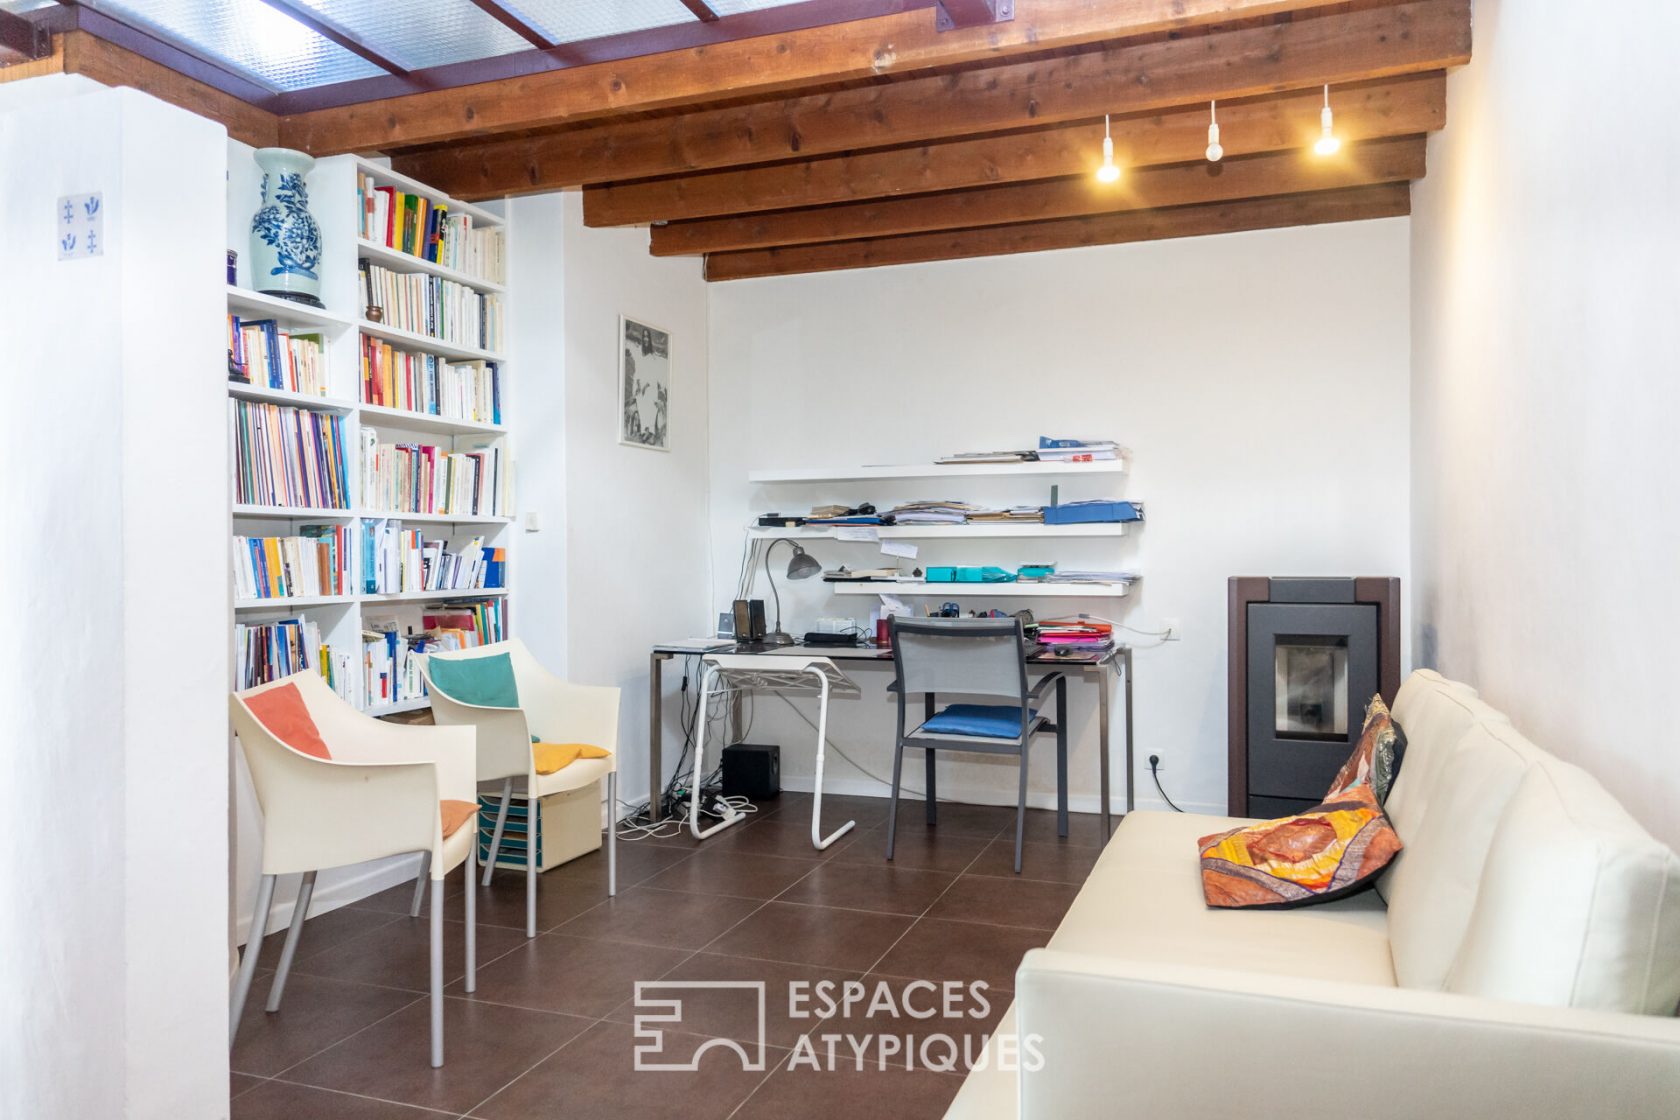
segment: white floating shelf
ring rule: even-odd
[[[430,702],[429,698],[421,698],[402,701],[392,704],[373,706],[365,710],[365,714],[373,717],[377,717],[415,711],[429,707]]]
[[[235,612],[270,611],[285,611],[304,608],[353,604],[357,597],[349,595],[329,595],[327,596],[306,596],[274,597],[259,599],[235,599]]]
[[[385,339],[393,343],[407,348],[457,361],[490,361],[501,362],[505,360],[502,355],[475,347],[445,341],[414,332],[362,319],[357,324],[363,334]]]
[[[491,597],[500,597],[508,594],[508,588],[483,588],[428,591],[410,591],[394,593],[370,593],[361,597],[363,601],[370,603],[459,599]]]
[[[339,413],[347,413],[357,408],[355,402],[312,394],[299,393],[252,384],[228,381],[228,395],[237,399]]]
[[[294,507],[247,504],[234,504],[231,511],[234,518],[286,520],[351,520],[357,515],[353,511],[344,509]]]
[[[351,318],[327,310],[315,308],[299,302],[265,294],[233,285],[227,285],[228,310],[249,318],[274,319],[291,328],[339,330],[351,325]]]
[[[357,515],[367,519],[379,519],[446,524],[511,524],[512,518],[504,516],[484,515],[475,516],[471,515],[442,514],[396,511],[381,511],[363,510]]]
[[[1127,594],[1127,585],[1123,583],[936,583],[914,582],[848,582],[828,584],[832,594],[846,596],[876,596],[884,594],[900,597],[935,597],[955,599],[966,597],[1011,598],[1121,598]]]
[[[959,525],[888,526],[856,526],[875,530],[879,539],[975,539],[1116,538],[1126,535],[1124,523],[1101,523],[1054,525],[1035,523],[970,523]],[[840,539],[841,526],[805,526],[781,529],[755,526],[748,529],[749,536],[757,540],[787,537],[801,539]],[[865,540],[851,543],[870,543]]]
[[[790,469],[767,469],[748,472],[749,481],[757,484],[908,479],[931,479],[993,477],[1026,477],[1100,475],[1123,474],[1126,468],[1124,459],[1082,463],[1044,462],[974,464],[922,464]]]
[[[384,245],[374,241],[357,238],[358,254],[390,269],[420,271],[470,287],[480,292],[499,293],[506,291],[505,284],[477,277]]]
[[[465,419],[440,416],[384,406],[363,404],[359,406],[363,425],[381,427],[392,426],[406,430],[423,431],[444,434],[502,436],[508,431],[504,426]]]

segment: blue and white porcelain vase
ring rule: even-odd
[[[251,275],[253,287],[260,292],[320,307],[320,275],[321,241],[319,227],[309,211],[305,177],[314,165],[314,158],[302,152],[281,148],[266,148],[257,150],[254,158],[263,171],[261,208],[253,215],[251,226]]]

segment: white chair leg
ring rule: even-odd
[[[692,772],[689,822],[691,834],[697,839],[705,839],[745,819],[745,814],[726,807],[724,817],[716,824],[704,829],[700,828],[700,788],[705,775],[704,758],[709,700],[713,684],[718,681],[718,669],[714,665],[703,669],[695,759]]]
[[[249,933],[231,1000],[230,1013],[229,1040],[230,1050],[236,1036],[245,1003],[254,978],[276,882],[276,875],[264,875],[260,882]]]
[[[537,837],[539,802],[528,783],[525,852],[527,907],[527,939],[534,939],[537,935]]]
[[[416,917],[420,915],[428,882],[431,857],[431,852],[423,852],[411,907],[410,917]]]
[[[607,836],[607,855],[609,880],[608,889],[609,897],[616,897],[616,840],[618,820],[617,811],[617,774],[614,770],[609,772],[607,779],[608,795]]]
[[[476,896],[478,888],[476,877],[477,843],[475,837],[464,874],[465,888],[465,974],[463,983],[465,992],[470,994],[476,991]]]
[[[430,949],[430,1026],[431,1048],[430,1063],[433,1069],[441,1067],[444,1059],[443,1042],[443,897],[444,879],[434,877],[431,882]]]
[[[276,973],[272,982],[266,1006],[268,1012],[277,1012],[280,1008],[284,989],[307,916],[317,873],[312,870],[303,875],[292,917]]]
[[[483,885],[489,887],[499,854],[499,848],[503,835],[511,801],[513,780],[510,776],[505,780],[501,796],[501,802],[495,822],[489,856],[484,868]]]
[[[821,831],[821,809],[826,740],[826,721],[829,697],[829,680],[825,674],[813,669],[812,673],[819,683],[819,716],[818,720],[811,833],[813,846],[819,850],[828,848],[832,843],[855,827],[855,820],[850,820],[825,838]]]

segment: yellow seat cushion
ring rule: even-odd
[[[610,757],[610,752],[592,745],[575,743],[559,744],[534,742],[532,746],[535,770],[538,775],[547,775],[557,772],[579,759],[597,759]]]

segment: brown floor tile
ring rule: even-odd
[[[912,919],[889,915],[771,902],[708,946],[707,951],[719,954],[855,971],[867,970],[910,925]]]
[[[550,930],[607,900],[604,876],[601,885],[575,883],[555,878],[557,870],[538,876],[537,891],[537,928],[540,933]],[[494,926],[524,932],[527,920],[527,902],[525,878],[521,872],[499,869],[488,888],[479,886],[477,895],[478,917],[481,927]]]
[[[773,818],[755,823],[738,832],[733,829],[712,838],[708,843],[719,849],[737,853],[752,853],[815,861],[832,858],[851,844],[856,833],[856,828],[839,838],[827,849],[813,847],[809,822]],[[843,817],[824,821],[825,833],[831,832],[843,822]]]
[[[847,820],[855,820],[857,829],[869,829],[886,822],[890,802],[885,798],[829,794],[825,792],[822,809],[824,834]],[[803,792],[784,792],[776,802],[762,810],[766,815],[766,819],[809,827],[813,794]]]
[[[1016,809],[1012,807],[941,802],[937,803],[937,823],[930,827],[926,822],[926,805],[922,800],[900,800],[898,822],[901,836],[911,829],[933,829],[946,836],[968,836],[985,839],[995,838],[1006,829],[1013,829],[1016,822]]]
[[[431,1120],[452,1115],[351,1094],[270,1080],[236,1098],[232,1106],[232,1120],[301,1120],[317,1118],[336,1120]]]
[[[586,1019],[453,998],[445,999],[445,1065],[433,1070],[429,1063],[429,1001],[420,1001],[287,1072],[287,1080],[459,1113],[467,1111],[589,1027]]]
[[[822,864],[779,896],[777,901],[914,916],[922,914],[956,878],[952,873],[918,870],[893,864],[853,863],[834,860]]]
[[[635,1071],[634,1059],[638,1043],[629,1025],[602,1021],[474,1110],[472,1116],[497,1120],[548,1120],[569,1117],[585,1118],[632,1117],[641,1120],[725,1120],[764,1077],[765,1072],[744,1070],[738,1055],[717,1048],[701,1056],[697,1072]],[[668,1031],[662,1053],[649,1061],[683,1062],[705,1040]],[[764,1057],[766,1068],[773,1068],[786,1054],[768,1049]]]
[[[254,980],[229,1061],[235,1071],[264,1077],[273,1076],[395,1012],[418,997],[413,993],[301,974],[296,964],[288,980],[281,1009],[271,1014],[264,1010],[272,980],[272,973]]]
[[[644,881],[688,857],[688,853],[674,848],[657,846],[639,840],[629,841],[621,839],[617,844],[618,886],[620,890]],[[539,887],[552,880],[576,888],[591,888],[606,898],[607,876],[607,857],[604,849],[574,859],[539,875]],[[500,868],[497,873],[498,879],[504,872]]]
[[[649,990],[646,999],[671,998],[683,1000],[682,1020],[672,1028],[690,1034],[754,1041],[759,1037],[756,994],[738,989],[688,989],[662,987],[666,981],[745,981],[762,983],[765,988],[765,1039],[771,1047],[791,1047],[803,1033],[819,1024],[822,1018],[814,994],[822,983],[835,992],[847,981],[861,981],[861,973],[701,953],[695,955],[659,981],[661,986]],[[641,1009],[630,1000],[612,1012],[610,1019],[632,1024]]]
[[[919,920],[874,969],[879,974],[934,981],[985,981],[990,989],[1013,990],[1015,971],[1026,951],[1045,945],[1051,932],[1010,926],[991,926],[926,918]]]
[[[1102,852],[1101,848],[1076,846],[1063,843],[1029,843],[1023,843],[1021,878],[1079,885],[1085,881]],[[1014,842],[1011,838],[994,840],[968,870],[967,874],[1014,877]]]
[[[833,1014],[813,1030],[811,1044],[825,1060],[831,1038],[836,1056],[853,1056],[860,1045],[866,1057],[866,1068],[898,1067],[964,1073],[977,1061],[1010,1000],[1006,992],[971,992],[966,985],[948,993],[942,985],[931,992],[922,986],[906,990],[917,981],[873,975],[866,979],[862,996],[849,1002],[836,998]],[[891,1003],[878,1002],[883,986]]]
[[[646,881],[646,885],[656,888],[757,899],[773,898],[813,871],[813,861],[722,849],[704,849]]]
[[[927,917],[979,923],[1026,927],[1054,931],[1079,890],[1078,886],[1014,877],[993,877],[969,874],[960,877],[938,900],[927,913]]]
[[[984,851],[988,842],[981,838],[951,834],[917,824],[912,827],[900,827],[894,857],[890,862],[885,859],[886,831],[884,826],[862,834],[848,847],[836,854],[835,859],[841,862],[874,864],[922,870],[934,870],[954,873],[962,871]]]
[[[1100,813],[1070,812],[1069,836],[1065,839],[1058,836],[1054,809],[1027,809],[1025,840],[1028,844],[1038,842],[1086,847],[1102,848],[1107,841],[1102,832]],[[1111,814],[1111,828],[1119,826],[1120,814]],[[999,836],[1013,841],[1012,826]]]
[[[265,1083],[265,1079],[232,1072],[230,1076],[230,1099],[241,1095]]]
[[[660,948],[626,942],[609,946],[601,942],[555,934],[546,934],[526,942],[479,970],[477,992],[467,998],[539,1010],[567,1013],[595,1018],[633,997],[634,981],[658,979],[691,955],[689,950]],[[449,986],[449,995],[465,996],[461,981]]]
[[[395,915],[347,905],[323,914],[309,916],[301,933],[295,961],[301,961],[396,920]],[[268,934],[263,940],[259,961],[260,967],[272,969],[278,965],[287,931],[282,930]]]
[[[427,917],[400,919],[294,965],[293,975],[304,974],[400,989],[423,994],[429,992],[430,926]],[[481,923],[477,926],[477,959],[481,967],[526,941],[524,931]],[[465,924],[460,921],[444,921],[443,973],[446,986],[462,976],[465,968],[464,941]]]
[[[415,889],[413,879],[401,884],[348,904],[347,908],[377,911],[395,916],[409,916]],[[446,902],[451,902],[459,892],[463,877],[457,872],[446,884],[445,894]],[[430,890],[429,885],[422,906],[421,918],[426,916],[430,902]]]
[[[640,885],[624,892],[565,924],[556,931],[567,935],[616,942],[630,942],[674,948],[699,949],[762,905],[756,900],[659,890]]]
[[[940,1120],[962,1083],[955,1075],[898,1069],[879,1070],[872,1065],[861,1072],[850,1066],[812,1071],[806,1063],[791,1069],[791,1061],[775,1071],[736,1114],[733,1120],[784,1120],[792,1116],[804,1120],[853,1120],[860,1116],[885,1116],[900,1120]]]

